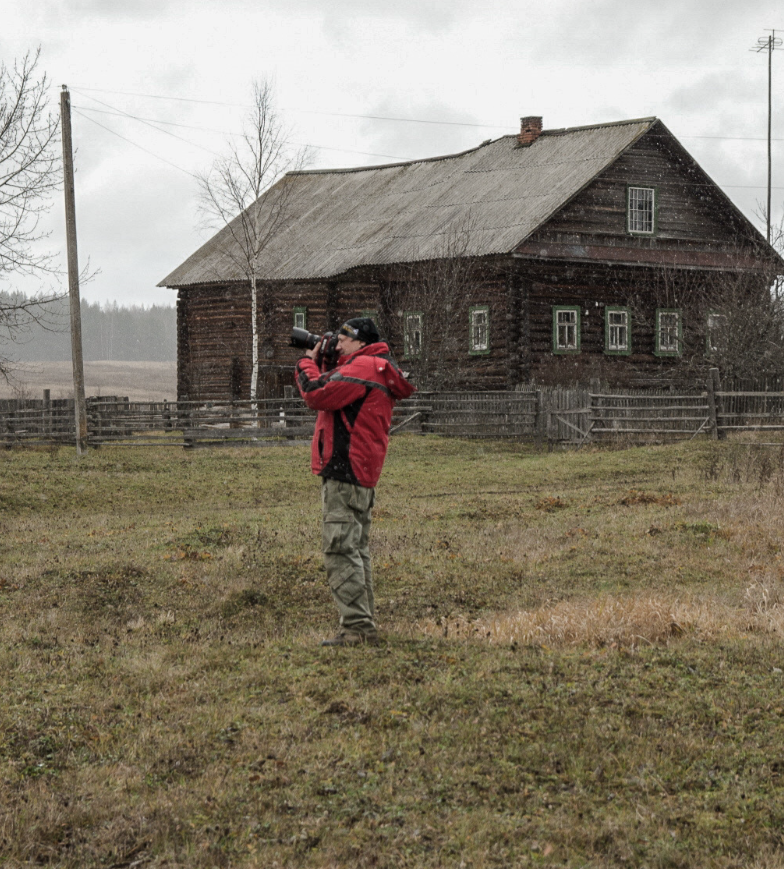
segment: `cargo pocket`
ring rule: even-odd
[[[350,551],[350,540],[352,528],[352,522],[342,513],[329,513],[324,516],[322,528],[322,550],[324,554],[342,554]]]
[[[333,594],[342,605],[348,608],[362,595],[365,589],[357,580],[355,571],[353,566],[348,566],[341,571],[337,571],[331,572],[328,576],[329,585]]]

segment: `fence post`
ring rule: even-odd
[[[535,391],[534,414],[534,432],[535,442],[537,449],[541,449],[544,441],[544,433],[542,425],[542,392],[540,388]]]
[[[43,436],[47,439],[51,437],[52,431],[51,397],[50,389],[43,389],[42,421]]]
[[[721,440],[726,439],[726,432],[721,426],[720,421],[724,413],[723,401],[720,394],[721,390],[721,382],[718,368],[711,368],[711,376],[714,392],[716,415],[716,422],[717,438]]]
[[[715,440],[720,438],[719,425],[719,409],[718,405],[719,399],[717,394],[720,390],[720,385],[719,370],[716,368],[710,368],[707,386],[708,408],[711,433],[711,437]]]

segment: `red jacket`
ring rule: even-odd
[[[410,396],[416,390],[404,377],[391,357],[387,343],[379,342],[363,347],[349,356],[340,356],[336,369],[321,373],[315,361],[305,356],[296,365],[297,386],[307,406],[319,411],[312,444],[312,469],[315,474],[371,488],[377,484],[386,454],[393,407],[396,400]]]

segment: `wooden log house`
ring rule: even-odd
[[[772,275],[784,271],[784,262],[658,118],[647,118],[585,127],[543,130],[540,117],[522,118],[521,130],[456,155],[367,168],[291,172],[251,206],[264,212],[285,201],[285,217],[258,259],[260,336],[259,397],[281,395],[299,353],[288,345],[293,324],[321,333],[354,316],[369,312],[413,379],[428,383],[427,365],[440,367],[448,388],[512,389],[525,384],[584,383],[596,378],[616,387],[671,383],[683,367],[709,356],[711,311],[697,303],[706,289],[721,281],[747,281],[750,293],[767,291]],[[248,282],[237,265],[235,227],[226,226],[159,284],[178,291],[178,393],[181,400],[248,399],[251,379],[251,300]],[[428,280],[428,267],[443,265],[441,285]],[[447,298],[433,306],[431,298],[445,286]],[[462,266],[470,277],[467,288],[459,280]]]

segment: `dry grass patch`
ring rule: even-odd
[[[495,644],[509,644],[522,646],[541,645],[554,648],[579,646],[635,649],[642,644],[668,644],[673,639],[687,634],[703,643],[754,634],[768,634],[784,638],[784,605],[781,585],[772,586],[754,581],[744,592],[745,606],[738,607],[716,598],[683,598],[658,594],[621,597],[610,595],[587,599],[562,601],[533,610],[493,614],[472,619],[460,616],[424,620],[420,626],[423,634],[447,638],[480,639]]]

